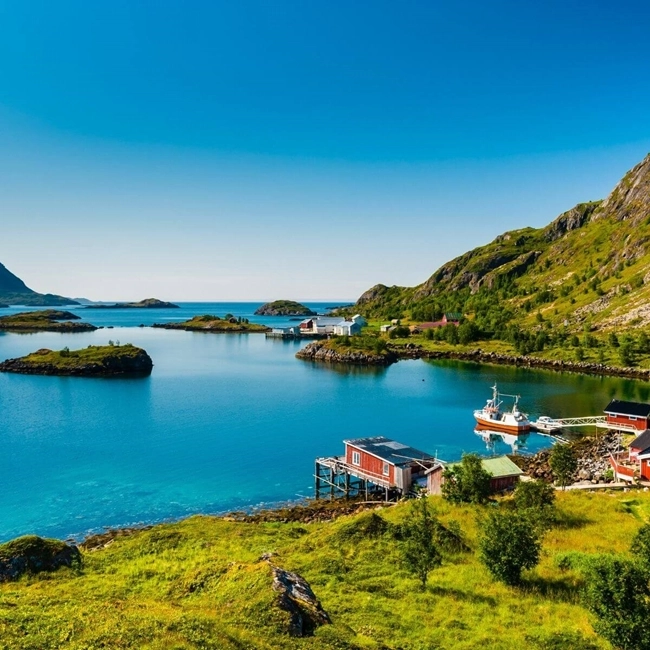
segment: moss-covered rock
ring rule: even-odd
[[[44,571],[53,571],[62,566],[72,567],[81,565],[82,557],[77,547],[58,540],[42,538],[37,536],[24,536],[0,545],[0,582],[15,580],[25,573],[36,573]]]
[[[9,359],[0,364],[0,372],[10,372],[22,374],[75,376],[99,376],[103,377],[124,376],[145,376],[151,373],[153,366],[152,360],[145,350],[132,345],[90,346],[84,349],[72,351],[66,348],[60,351],[54,351],[44,348],[24,357],[13,359]]]

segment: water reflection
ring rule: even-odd
[[[516,454],[532,454],[537,449],[531,449],[531,436],[533,441],[540,442],[542,438],[547,438],[547,445],[554,437],[550,435],[537,433],[512,434],[496,431],[483,427],[478,427],[474,429],[474,433],[481,438],[490,454],[497,455],[505,453]]]

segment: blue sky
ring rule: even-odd
[[[375,283],[412,285],[423,281],[443,262],[511,228],[544,225],[577,202],[604,197],[623,174],[650,151],[650,8],[646,2],[455,2],[276,2],[60,1],[0,1],[0,260],[37,290],[98,299],[135,299],[151,296],[176,300],[351,299]]]

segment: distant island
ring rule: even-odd
[[[134,376],[147,376],[151,374],[153,363],[146,351],[130,344],[122,345],[90,346],[84,349],[72,351],[66,348],[60,351],[41,349],[24,357],[6,360],[0,364],[0,372],[7,372],[23,374],[69,376],[99,377]]]
[[[10,306],[5,304],[0,304],[0,309],[8,308]]]
[[[169,323],[155,324],[151,327],[174,330],[195,331],[225,333],[256,333],[267,332],[271,328],[258,324],[249,322],[248,319],[237,318],[228,313],[224,318],[213,315],[196,316],[186,321],[178,323]]]
[[[4,265],[0,263],[0,302],[4,305],[47,306],[60,306],[77,304],[73,299],[53,294],[42,294],[38,293],[26,286],[22,280],[8,270]]]
[[[275,316],[313,316],[317,314],[306,306],[294,301],[288,300],[276,300],[263,305],[254,312],[256,315]]]
[[[6,316],[0,317],[0,331],[25,332],[35,332],[50,331],[72,333],[94,331],[98,327],[86,322],[70,322],[80,320],[80,317],[70,311],[47,310],[42,311],[22,312]]]
[[[178,305],[153,298],[149,298],[137,302],[117,303],[108,305],[104,304],[91,304],[86,306],[86,309],[158,309],[179,308]]]

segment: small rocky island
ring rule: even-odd
[[[86,309],[158,309],[179,308],[179,306],[170,302],[163,301],[153,298],[149,298],[137,302],[117,303],[109,305],[103,304],[98,304],[88,305]]]
[[[326,340],[314,341],[297,352],[295,356],[300,359],[331,363],[338,363],[362,365],[387,366],[397,361],[398,357],[392,350],[387,347],[383,339],[363,336],[353,336],[351,337],[336,337]]]
[[[306,306],[294,301],[288,300],[277,300],[263,305],[254,312],[256,315],[275,316],[313,316],[317,314]]]
[[[153,363],[146,351],[130,344],[123,345],[91,346],[84,349],[71,351],[67,347],[59,351],[53,351],[45,348],[23,357],[6,360],[0,364],[0,372],[9,372],[22,374],[95,377],[146,376],[151,374]]]
[[[22,312],[0,317],[0,331],[23,332],[35,332],[50,331],[66,333],[85,332],[94,331],[98,327],[86,322],[71,322],[80,320],[80,316],[68,311],[49,310]]]
[[[165,329],[204,332],[229,333],[262,333],[271,330],[266,326],[254,323],[250,323],[248,319],[238,318],[228,314],[222,318],[215,315],[210,315],[196,316],[189,320],[177,323],[171,323],[153,324],[152,327]]]

